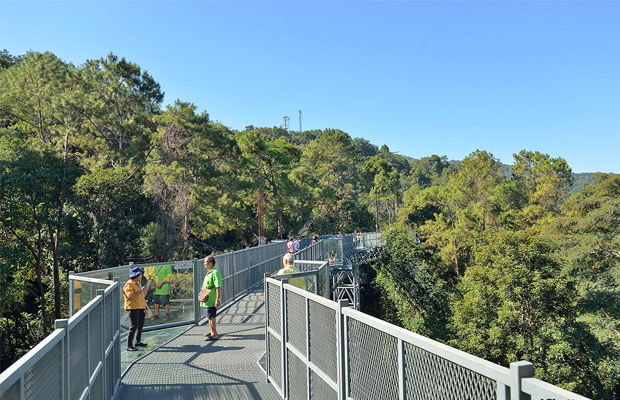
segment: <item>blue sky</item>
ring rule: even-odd
[[[512,155],[522,149],[535,150],[566,159],[575,172],[620,172],[620,1],[592,1],[335,1],[188,1],[0,1],[0,47],[17,56],[28,51],[49,51],[76,65],[114,53],[142,66],[161,84],[167,105],[178,99],[194,103],[214,119],[234,129],[255,126],[281,126],[283,115],[289,115],[291,129],[299,130],[298,110],[303,110],[302,129],[337,128],[404,155],[417,158],[437,154],[460,160],[476,149],[488,150],[504,163],[512,164]]]

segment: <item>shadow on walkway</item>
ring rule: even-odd
[[[207,325],[193,327],[183,334],[149,353],[129,367],[122,378],[117,400],[152,399],[171,399],[280,399],[279,394],[266,380],[265,374],[256,363],[264,351],[264,305],[263,290],[262,286],[247,294],[225,309],[218,317],[218,331],[221,339],[214,341],[203,341],[203,335],[209,331]]]

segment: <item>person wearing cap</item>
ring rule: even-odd
[[[216,323],[217,309],[221,304],[221,293],[222,277],[220,271],[215,266],[215,257],[211,256],[207,256],[204,261],[204,266],[208,271],[204,279],[202,287],[208,290],[211,290],[207,299],[206,302],[201,302],[200,306],[205,308],[205,313],[209,323],[210,332],[204,335],[204,340],[207,341],[217,340],[219,337],[216,328]]]
[[[139,347],[147,347],[146,343],[141,342],[141,337],[145,316],[147,286],[141,286],[141,281],[144,271],[138,267],[134,267],[130,270],[129,279],[125,284],[123,290],[123,294],[125,302],[125,306],[130,324],[127,337],[127,342],[126,351],[136,351],[137,349],[134,345],[134,335],[136,340],[135,345]]]

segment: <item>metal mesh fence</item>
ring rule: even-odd
[[[89,378],[88,375],[88,350],[88,320],[85,318],[73,326],[69,326],[69,346],[70,368],[71,372],[70,379],[70,394],[71,398],[79,398],[84,390],[88,385]]]
[[[289,350],[287,352],[288,371],[287,378],[289,400],[307,400],[307,368],[304,362],[297,357],[294,353]],[[317,397],[318,400],[321,397]]]
[[[52,399],[65,397],[79,399],[85,393],[89,393],[88,399],[101,399],[113,397],[115,386],[120,377],[120,340],[119,324],[120,290],[119,285],[111,281],[92,282],[96,280],[90,277],[71,287],[100,289],[105,288],[103,298],[99,297],[96,301],[76,302],[74,310],[80,312],[67,320],[56,320],[57,329],[47,338],[14,364],[11,371],[6,371],[0,380],[3,384],[8,376],[14,384],[7,388],[2,385],[0,399]],[[104,351],[113,342],[114,348],[105,359],[104,371],[97,369],[104,360]],[[85,298],[90,295],[90,289],[78,294],[85,293]],[[70,281],[79,280],[79,277],[72,277]]]
[[[10,386],[3,394],[0,394],[0,400],[21,400],[21,382],[22,381],[18,380]]]
[[[120,340],[114,341],[113,350],[114,348],[113,353],[114,361],[112,362],[113,368],[113,376],[114,378],[113,383],[115,383],[119,378],[120,380],[121,370],[121,364],[120,359],[121,349],[120,351],[121,344]]]
[[[309,317],[310,325],[309,329],[310,343],[310,350],[309,359],[323,371],[328,376],[335,382],[337,382],[337,360],[338,354],[336,325],[337,327],[336,311],[311,300],[309,302]]]
[[[244,271],[239,272],[238,271],[234,277],[234,282],[235,292],[239,293],[247,288],[247,270]]]
[[[107,319],[107,307],[108,303],[111,303],[111,308],[112,322],[109,324],[113,327],[111,333],[120,331],[120,324],[121,306],[124,312],[124,302],[121,302],[121,288],[120,284],[111,290],[105,293],[104,300],[105,305],[103,310],[104,314],[104,323],[108,323]],[[108,343],[112,340],[113,336],[109,337],[104,336],[104,341],[107,347]]]
[[[115,306],[114,302],[109,300],[114,296],[107,296],[106,300],[104,303],[104,341],[106,344],[106,346],[112,341],[116,323],[114,322],[120,318],[115,318]]]
[[[366,399],[370,400],[377,399],[399,399],[398,355],[397,338],[347,316],[348,340],[349,386],[349,396],[354,399]]]
[[[338,393],[333,388],[320,378],[320,376],[312,371],[311,370],[310,377],[310,382],[312,397],[313,399],[330,400],[338,400]]]
[[[115,356],[114,351],[110,351],[106,357],[105,373],[106,379],[104,387],[105,387],[106,397],[110,397],[113,392],[114,394],[114,388],[115,380],[108,378],[113,376],[116,377],[115,364],[114,359],[115,361]],[[118,363],[120,365],[120,359]]]
[[[282,358],[281,341],[276,338],[275,336],[270,333],[269,336],[269,350],[268,348],[269,356],[269,370],[270,374],[269,378],[279,387],[282,388],[282,381],[281,377],[282,367],[281,369]]]
[[[287,304],[287,310],[286,314],[287,322],[287,326],[292,328],[287,330],[287,342],[294,346],[294,347],[306,357],[306,346],[307,342],[306,335],[306,301],[304,296],[288,291],[286,292]]]
[[[62,398],[62,341],[60,341],[38,362],[25,373],[24,380],[24,398],[26,399],[39,400],[37,399],[46,400],[52,398]]]
[[[441,400],[496,399],[496,382],[459,365],[408,343],[403,344],[405,368],[405,392],[409,398],[435,400]]]
[[[326,280],[326,276],[329,272],[329,268],[330,267],[326,266],[323,268],[321,268],[319,272],[317,286],[318,284],[318,294],[322,297],[329,298],[329,289],[328,284]]]
[[[251,286],[252,286],[261,281],[262,281],[264,275],[263,270],[263,266],[261,264],[254,266],[250,271],[250,278]]]
[[[269,306],[267,311],[268,325],[276,331],[279,332],[280,330],[280,289],[278,285],[272,284],[268,284],[268,302]]]
[[[99,362],[102,361],[102,342],[101,311],[104,304],[100,302],[91,312],[88,317],[89,318],[90,334],[90,358],[89,375],[93,374]]]
[[[103,377],[102,379],[103,374],[99,373],[101,374],[98,374],[93,383],[90,390],[90,400],[99,400],[99,399],[103,400],[105,397],[104,398],[103,387]]]

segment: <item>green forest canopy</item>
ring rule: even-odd
[[[113,267],[124,264],[198,258],[217,251],[227,251],[257,244],[258,203],[264,200],[266,234],[269,238],[357,231],[385,230],[385,256],[375,264],[372,284],[380,294],[378,304],[384,319],[501,364],[525,358],[535,363],[535,376],[595,398],[618,398],[620,391],[619,225],[620,176],[609,174],[575,176],[564,159],[525,149],[516,153],[512,165],[503,165],[488,152],[479,149],[458,163],[436,155],[412,160],[336,129],[293,132],[286,129],[249,126],[239,132],[214,121],[193,104],[180,100],[164,107],[162,87],[140,66],[112,54],[74,67],[50,53],[30,53],[16,58],[5,51],[0,52],[0,329],[0,369],[4,369],[51,331],[53,320],[67,315],[66,273]]]

